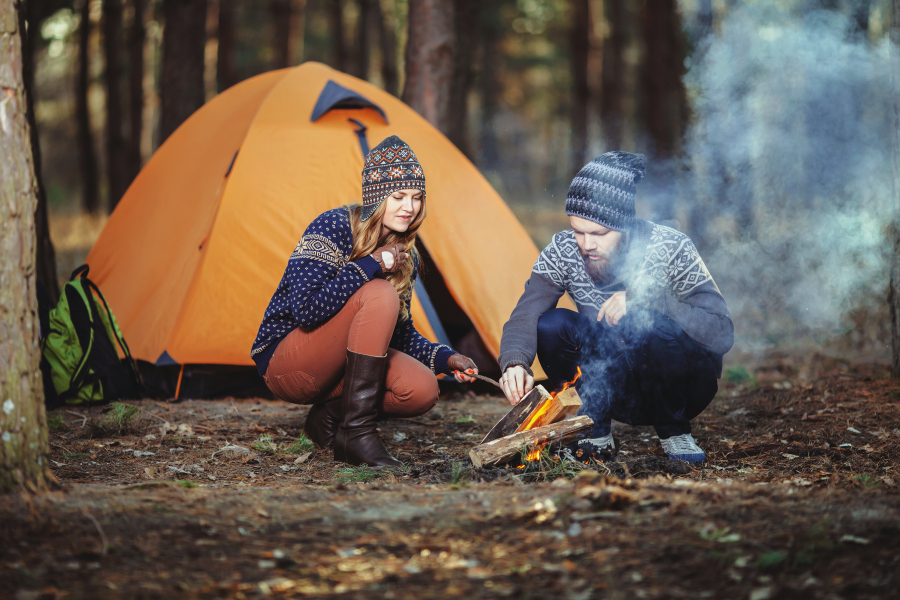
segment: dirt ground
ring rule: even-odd
[[[2,498],[0,505],[0,598],[239,598],[329,596],[372,598],[510,597],[515,598],[897,598],[900,570],[900,384],[888,380],[885,364],[853,364],[814,356],[804,361],[775,356],[757,365],[744,384],[721,382],[717,400],[695,421],[694,434],[710,460],[697,468],[665,458],[651,428],[613,427],[621,450],[614,459],[571,478],[578,469],[553,466],[474,470],[466,454],[509,408],[499,396],[447,387],[437,408],[417,420],[382,422],[382,438],[407,467],[396,471],[347,467],[334,462],[329,452],[309,452],[296,444],[307,408],[266,400],[187,401],[176,403],[142,400],[127,426],[107,407],[53,412],[51,467],[62,488],[50,493]]]

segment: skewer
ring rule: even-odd
[[[474,377],[481,380],[488,382],[494,385],[502,390],[502,387],[500,383],[488,377],[479,374],[469,373],[462,373],[465,375],[470,377]]]

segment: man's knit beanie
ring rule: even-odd
[[[361,221],[367,220],[387,196],[401,189],[420,189],[425,197],[425,181],[423,169],[409,145],[396,136],[390,136],[370,151],[366,158],[362,176],[362,191],[363,203]]]
[[[594,159],[580,170],[571,184],[566,197],[566,214],[587,219],[612,229],[620,231],[630,228],[635,219],[635,206],[636,184],[642,180],[645,172],[646,159],[644,155],[613,150]]]

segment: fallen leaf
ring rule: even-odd
[[[845,535],[840,538],[840,542],[849,543],[853,543],[861,545],[868,545],[870,542],[870,540],[865,538],[860,537],[851,535]]]
[[[211,458],[213,458],[218,454],[224,452],[232,452],[238,454],[245,454],[250,455],[250,449],[241,446],[229,444],[223,447],[216,451],[212,454]]]
[[[298,456],[293,462],[293,464],[301,464],[307,461],[309,457],[310,457],[312,453],[308,452]]]
[[[764,587],[752,590],[749,596],[749,600],[768,600],[772,595],[773,591],[773,587]]]

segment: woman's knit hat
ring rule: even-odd
[[[580,170],[571,184],[566,197],[566,214],[587,219],[612,229],[621,231],[629,228],[635,219],[635,206],[636,184],[642,180],[645,172],[646,159],[644,155],[613,150],[594,159]]]
[[[362,193],[363,201],[361,221],[367,220],[387,196],[398,190],[415,188],[420,189],[425,197],[425,180],[423,170],[411,148],[397,136],[390,136],[370,151],[366,158],[362,176]]]

